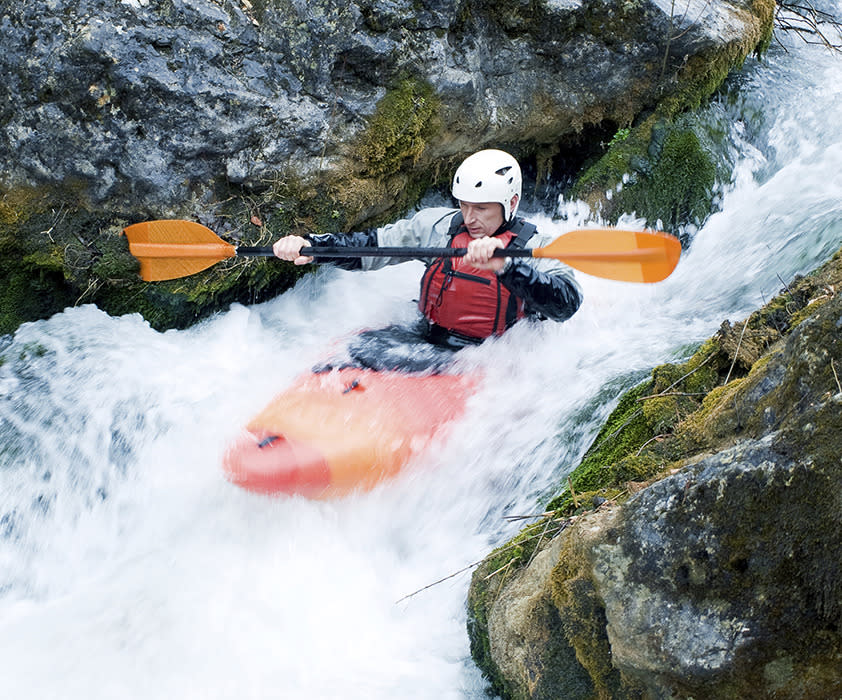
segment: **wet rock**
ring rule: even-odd
[[[419,166],[429,167],[439,158],[456,158],[482,146],[508,144],[520,153],[553,148],[559,140],[571,139],[587,125],[623,124],[699,75],[687,62],[727,53],[729,66],[738,64],[770,32],[772,4],[716,1],[677,15],[663,2],[542,2],[523,5],[491,2],[471,6],[443,1],[419,4],[406,2],[306,3],[193,0],[103,2],[95,0],[35,0],[6,6],[0,18],[5,50],[0,57],[0,154],[6,164],[4,183],[77,183],[88,202],[156,211],[179,206],[220,179],[257,187],[273,174],[289,172],[304,176],[355,166],[352,141],[365,130],[376,106],[401,76],[411,75],[431,85],[440,104],[441,125],[430,138]]]
[[[799,280],[783,293],[788,300],[803,292],[803,305],[792,304],[783,320],[787,331],[751,362],[741,377],[710,392],[698,410],[685,416],[655,450],[657,467],[646,484],[627,485],[616,499],[573,519],[554,538],[506,572],[506,580],[494,573],[500,555],[491,555],[475,574],[470,593],[472,647],[479,662],[505,697],[626,698],[704,697],[709,698],[831,698],[842,692],[842,574],[838,565],[842,557],[842,421],[839,377],[842,366],[842,296],[832,293],[842,275],[842,263],[838,255],[808,279]],[[763,335],[757,323],[782,305],[777,298],[745,322],[752,332]],[[727,371],[741,353],[720,333]],[[563,695],[553,695],[565,678],[585,679]],[[716,338],[703,345],[702,356],[717,359]],[[547,522],[565,519],[562,507]]]

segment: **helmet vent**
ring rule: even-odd
[[[495,174],[502,176],[503,176],[511,170],[511,166],[506,166],[500,169],[496,171],[495,170]],[[508,181],[511,182],[511,179]]]
[[[481,180],[475,184],[475,188],[481,188],[483,183],[482,182]]]

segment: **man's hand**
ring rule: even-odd
[[[310,242],[299,236],[291,235],[281,238],[273,244],[273,251],[276,257],[287,261],[291,261],[296,265],[303,265],[313,262],[313,256],[303,256],[299,253],[301,249],[310,245]]]
[[[501,257],[492,257],[495,250],[504,247],[503,241],[496,237],[487,236],[470,241],[467,247],[467,252],[463,259],[465,263],[475,268],[485,270],[490,270],[496,273],[502,269],[505,263],[505,258]]]

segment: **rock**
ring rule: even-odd
[[[0,67],[6,79],[0,90],[0,155],[8,165],[5,183],[80,183],[88,203],[151,212],[179,208],[198,190],[206,193],[219,179],[256,187],[277,173],[294,172],[299,178],[355,166],[352,141],[364,132],[377,104],[401,76],[413,76],[430,84],[441,107],[441,124],[422,151],[425,168],[490,144],[509,144],[520,154],[550,148],[590,126],[625,124],[699,74],[687,68],[688,60],[710,61],[714,54],[727,54],[729,68],[753,51],[770,31],[773,4],[717,0],[674,15],[670,2],[547,1],[529,4],[486,3],[468,8],[453,2],[394,2],[241,4],[230,0],[173,0],[167,3],[36,0],[7,6],[0,21],[5,41]]]
[[[842,261],[838,256],[809,279],[797,280],[785,293],[793,308],[785,318],[775,312],[781,301],[776,298],[744,324],[759,335],[758,317],[788,329],[738,377],[711,392],[696,413],[687,414],[657,450],[661,465],[644,488],[570,520],[561,508],[548,519],[559,533],[510,567],[502,587],[498,574],[486,579],[499,562],[499,554],[490,555],[474,576],[470,596],[472,647],[479,662],[505,697],[718,698],[832,698],[842,693],[842,574],[838,565],[842,557],[842,403],[838,368],[842,367],[842,295],[815,292],[834,289],[842,274]],[[563,678],[582,678],[574,689],[553,695]],[[727,337],[721,347],[743,358]],[[710,342],[700,352],[708,358],[717,357]],[[793,299],[802,294],[801,308]],[[536,522],[533,532],[546,526]]]
[[[0,58],[0,155],[5,167],[0,182],[0,304],[10,312],[0,317],[0,333],[74,303],[94,303],[113,314],[140,311],[157,328],[182,327],[236,301],[257,303],[288,287],[302,271],[254,260],[234,279],[212,270],[175,285],[141,288],[120,232],[127,223],[154,218],[190,218],[254,246],[281,232],[342,231],[384,223],[408,211],[432,186],[446,184],[456,163],[471,151],[490,146],[509,148],[534,178],[563,161],[567,181],[619,131],[648,114],[626,143],[646,154],[651,130],[658,129],[664,144],[646,157],[640,172],[604,213],[616,216],[625,197],[638,193],[627,210],[662,218],[662,209],[697,218],[709,207],[710,165],[692,135],[674,139],[665,134],[673,115],[704,100],[747,55],[764,47],[771,34],[775,0],[716,0],[691,3],[692,11],[679,13],[665,0],[542,0],[533,3],[382,0],[252,3],[239,0],[122,0],[30,0],[0,9],[4,48]],[[601,170],[587,178],[581,196],[597,207],[628,168]],[[657,179],[655,191],[666,191],[665,179],[683,183],[661,207],[646,203],[647,172]],[[242,237],[255,213],[265,226]],[[679,164],[684,171],[658,166],[658,158]],[[631,162],[628,154],[609,162]]]

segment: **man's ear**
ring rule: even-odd
[[[510,202],[509,210],[507,213],[507,220],[511,219],[511,214],[516,208],[519,198],[517,194],[514,194]]]

